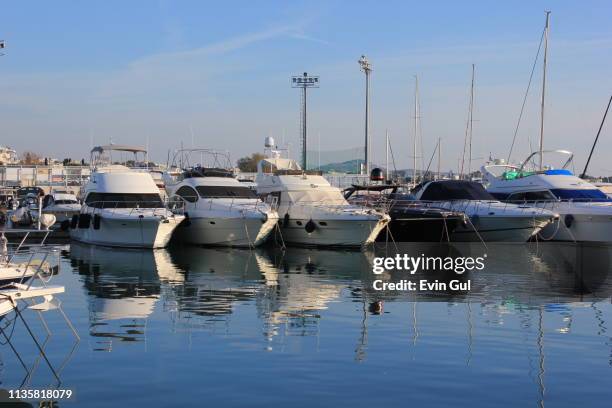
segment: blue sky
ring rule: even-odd
[[[467,114],[471,63],[476,64],[474,167],[490,154],[506,157],[543,25],[545,9],[552,9],[546,117],[546,147],[574,150],[578,167],[582,166],[612,90],[612,25],[612,5],[607,1],[449,2],[368,1],[248,2],[177,1],[33,2],[4,2],[0,16],[0,36],[8,45],[0,62],[0,143],[57,157],[87,158],[91,143],[149,143],[152,158],[164,161],[168,150],[183,144],[231,151],[233,159],[261,149],[265,135],[289,142],[297,154],[299,127],[299,92],[290,87],[289,76],[306,71],[321,76],[321,87],[309,95],[309,130],[311,147],[328,150],[359,146],[363,138],[363,78],[356,60],[365,52],[373,63],[372,89],[374,161],[384,160],[384,130],[389,129],[398,166],[403,167],[410,163],[414,75],[420,75],[422,126],[426,161],[439,137],[443,140],[443,169],[456,168],[462,145]],[[528,138],[538,137],[540,71],[538,67],[518,138],[517,161],[529,152]],[[593,174],[612,174],[607,154],[612,150],[612,124],[604,129],[599,152],[594,159]]]

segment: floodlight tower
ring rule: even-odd
[[[370,121],[370,76],[372,69],[371,64],[365,55],[362,55],[358,62],[362,71],[365,73],[366,79],[365,107],[365,174],[368,175],[369,174],[370,166]]]
[[[307,88],[319,88],[319,76],[309,76],[305,71],[302,76],[292,76],[292,88],[302,88],[301,114],[301,124],[302,158],[302,166],[303,170],[307,170]]]

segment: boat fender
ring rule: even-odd
[[[262,224],[266,223],[268,220],[268,214],[264,212],[262,212],[263,217],[261,219]]]
[[[93,218],[93,226],[94,230],[99,230],[100,228],[101,221],[101,217],[99,214],[95,214]]]
[[[571,214],[567,214],[564,219],[564,223],[567,228],[571,228],[572,225],[574,220],[574,216]]]
[[[306,232],[311,233],[316,229],[316,225],[311,218],[306,224],[305,227]]]
[[[79,216],[78,223],[78,228],[82,229],[86,229],[89,228],[91,219],[91,215],[89,214],[82,214]]]
[[[71,221],[67,220],[63,220],[60,225],[60,229],[63,231],[67,231],[71,226]]]
[[[75,229],[77,227],[78,223],[79,215],[75,214],[72,218],[70,223],[70,227],[71,229]]]
[[[289,225],[290,218],[288,213],[285,213],[283,221],[283,225],[281,226],[285,227],[288,227]]]

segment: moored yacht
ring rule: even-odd
[[[79,214],[81,207],[81,205],[75,195],[66,191],[52,191],[51,193],[45,196],[42,202],[42,210],[43,214],[53,214],[56,218],[56,222],[60,224],[64,229],[65,224],[71,220],[73,216]]]
[[[166,208],[157,186],[148,172],[135,170],[122,165],[112,164],[110,153],[114,151],[133,153],[136,158],[137,153],[147,152],[143,149],[127,146],[110,145],[95,147],[92,151],[92,173],[89,181],[83,188],[82,195],[83,203],[80,213],[72,218],[70,226],[71,238],[84,243],[112,246],[143,248],[161,248],[167,245],[174,230],[185,217]]]
[[[377,240],[383,242],[389,240],[400,242],[436,242],[449,241],[454,230],[465,221],[465,214],[440,208],[435,208],[414,200],[412,196],[402,191],[402,187],[398,185],[373,184],[375,185],[354,185],[344,190],[345,197],[350,203],[363,205],[383,211],[389,215],[391,219],[389,226],[390,235],[380,234]]]
[[[205,149],[178,150],[174,162],[178,161],[185,170],[175,177],[170,173],[164,173],[164,180],[167,193],[172,202],[179,202],[184,206],[187,219],[177,230],[175,234],[179,240],[192,244],[247,247],[257,246],[263,243],[273,230],[278,221],[278,214],[269,204],[262,201],[252,189],[237,180],[231,167],[229,157],[223,153]],[[211,159],[210,168],[200,163],[193,166],[189,164],[191,156]]]
[[[540,237],[545,240],[607,242],[612,241],[612,200],[594,185],[573,175],[569,168],[573,160],[573,153],[564,150],[534,152],[520,165],[507,164],[500,161],[485,164],[482,168],[484,185],[493,196],[504,201],[527,204],[531,206],[550,210],[560,215],[560,222],[549,225],[540,232]],[[538,159],[546,154],[549,158],[552,154],[566,156],[558,169],[546,164],[540,171],[540,163],[547,159]]]
[[[459,180],[438,180],[424,183],[414,189],[414,198],[429,206],[454,211],[463,212],[470,220],[459,225],[451,235],[451,241],[475,242],[482,239],[486,242],[494,241],[513,242],[525,242],[558,217],[555,213],[541,208],[535,208],[525,205],[519,205],[500,202],[485,190],[482,185],[476,182]]]
[[[258,163],[256,181],[258,194],[278,206],[282,236],[285,243],[318,246],[341,246],[356,247],[374,242],[379,234],[388,224],[390,217],[374,209],[348,203],[339,188],[333,187],[318,171],[305,171],[293,160],[280,157],[280,151],[272,150],[272,157],[263,159]]]

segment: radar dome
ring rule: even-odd
[[[265,147],[268,148],[274,148],[275,146],[275,141],[273,137],[269,136],[265,138]]]

